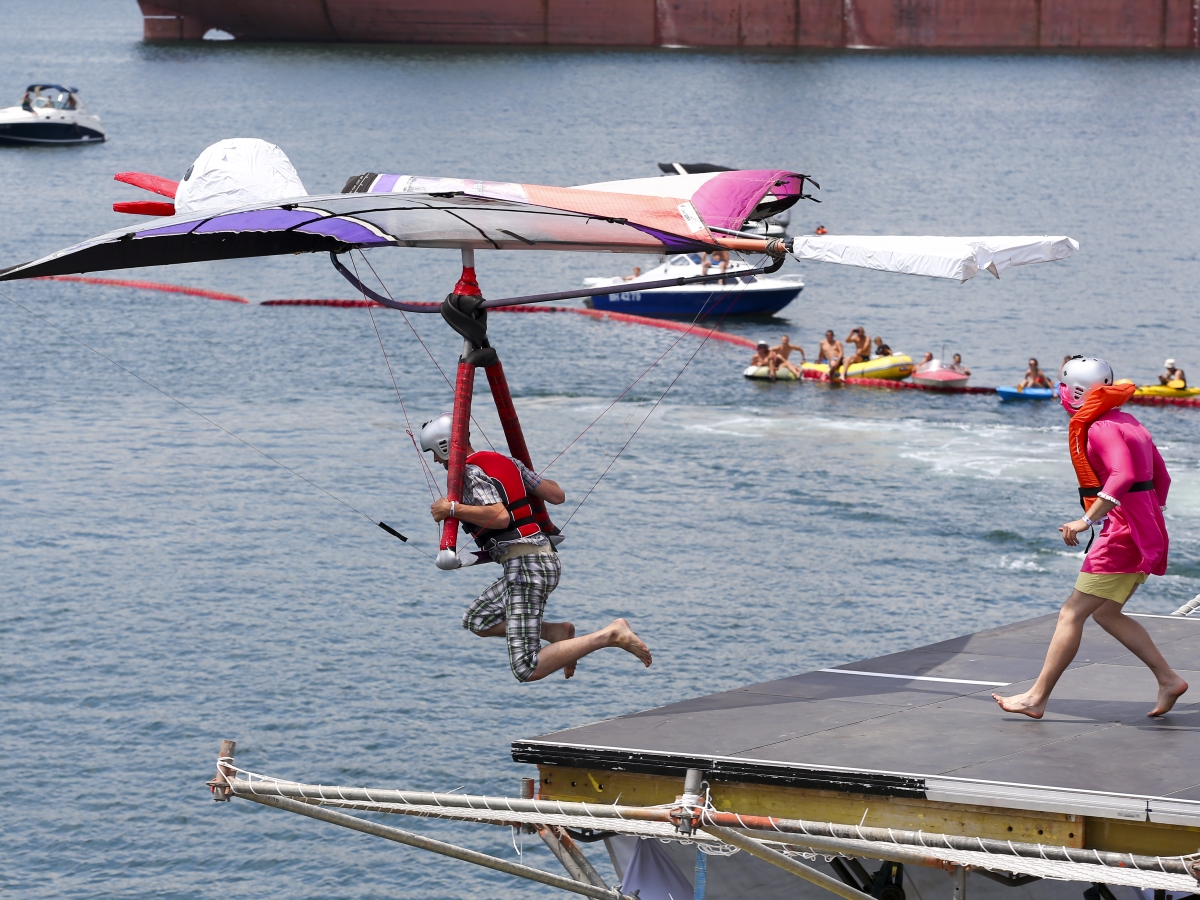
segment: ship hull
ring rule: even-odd
[[[747,47],[814,48],[998,49],[1182,50],[1200,47],[1200,0],[944,0],[938,4],[902,0],[546,0],[154,0],[140,0],[147,40],[197,40],[213,27],[248,41],[330,41],[441,44]]]

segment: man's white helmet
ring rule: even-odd
[[[443,461],[448,461],[449,457],[453,418],[452,413],[446,412],[423,424],[420,434],[420,446],[423,451],[433,451],[436,457]]]
[[[1099,384],[1113,385],[1114,374],[1110,365],[1104,360],[1079,356],[1073,356],[1064,363],[1060,371],[1060,381],[1068,388],[1062,400],[1076,410],[1082,405],[1084,397],[1088,390]]]

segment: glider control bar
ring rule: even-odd
[[[783,254],[782,241],[780,245],[780,254],[768,265],[733,273],[702,275],[636,283],[636,290],[640,291],[740,278],[774,273],[781,268],[786,258]],[[483,301],[479,306],[484,309],[583,298],[613,293],[619,285],[611,285],[606,287],[592,288],[497,299]],[[394,300],[369,288],[337,259],[337,255],[331,251],[330,258],[335,268],[362,294],[386,307],[413,313],[439,313],[439,307]],[[769,243],[765,249],[768,253],[771,248]]]

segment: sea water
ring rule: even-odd
[[[496,569],[435,570],[430,498],[396,389],[414,424],[448,408],[458,340],[436,317],[347,309],[257,306],[264,299],[354,297],[323,255],[191,265],[124,275],[242,294],[252,305],[63,282],[7,283],[0,305],[0,749],[3,755],[0,892],[15,897],[531,897],[554,891],[249,804],[213,805],[206,789],[221,738],[237,739],[239,762],[251,770],[313,782],[512,794],[531,769],[510,761],[509,741],[711,692],[891,652],[1056,610],[1082,559],[1055,530],[1078,512],[1062,410],[1048,403],[744,381],[745,350],[661,331],[567,315],[492,315],[490,322],[536,462],[561,483],[568,494],[562,580],[547,614],[588,631],[625,615],[655,653],[649,671],[614,649],[584,659],[575,678],[520,686],[510,677],[502,643],[464,633],[458,618]],[[715,53],[143,43],[133,2],[21,3],[0,7],[0,90],[13,100],[34,80],[76,85],[110,132],[103,146],[0,151],[0,266],[21,262],[137,220],[112,213],[110,203],[149,196],[110,179],[128,169],[177,178],[208,143],[248,135],[279,143],[312,194],[338,190],[348,177],[368,170],[565,184],[654,175],[659,160],[785,167],[810,174],[823,188],[792,212],[793,232],[948,234],[1070,234],[1082,247],[1071,260],[955,284],[789,261],[808,286],[776,320],[722,323],[726,330],[774,341],[785,331],[811,355],[826,327],[843,336],[856,324],[908,354],[962,352],[975,384],[1015,383],[1032,354],[1050,371],[1070,352],[1106,356],[1121,376],[1149,382],[1169,355],[1200,380],[1195,298],[1199,64],[1190,57]],[[1200,591],[1200,410],[1138,407],[1171,467],[1171,568],[1134,597],[1134,609],[1165,614]],[[646,257],[535,253],[478,254],[479,277],[489,297],[561,289],[654,261]],[[397,298],[438,301],[457,277],[456,253],[384,249],[369,256]],[[541,844],[484,826],[400,821],[401,826],[555,869]],[[501,434],[484,389],[478,395],[480,444]],[[383,519],[412,539],[406,547],[364,519]],[[308,483],[199,417],[200,413],[304,477]],[[662,356],[620,403],[609,405]]]

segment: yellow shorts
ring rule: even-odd
[[[1144,584],[1148,577],[1146,573],[1137,572],[1129,573],[1104,574],[1080,572],[1074,587],[1080,592],[1122,603],[1128,599],[1137,585]]]

